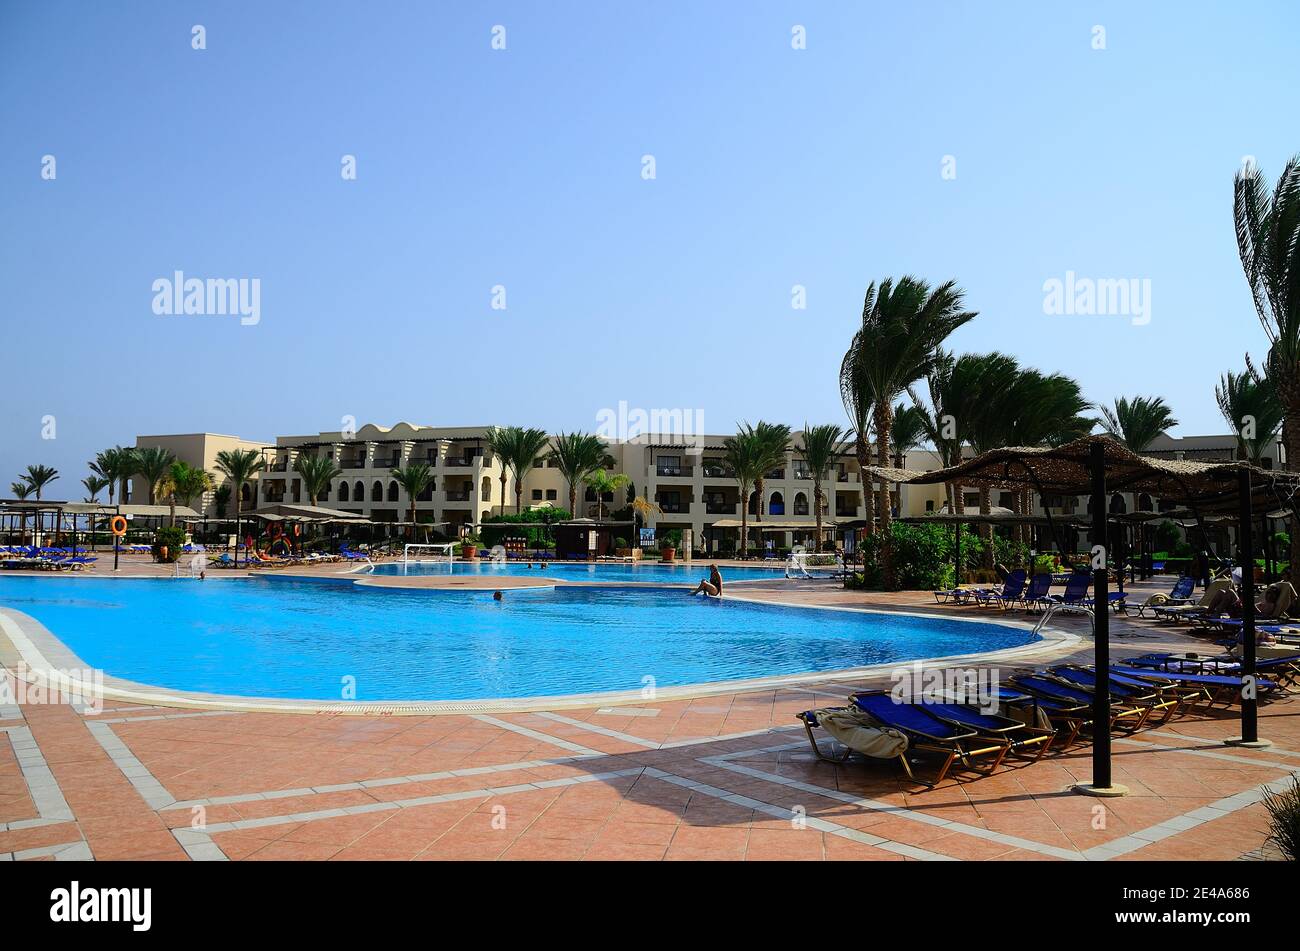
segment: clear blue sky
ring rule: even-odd
[[[951,340],[958,350],[1006,349],[1032,365],[1076,375],[1094,401],[1147,392],[1167,397],[1188,434],[1222,431],[1212,397],[1215,380],[1264,348],[1237,259],[1231,219],[1231,176],[1249,153],[1271,178],[1300,146],[1294,99],[1300,84],[1296,4],[719,2],[715,3],[0,3],[0,283],[5,296],[0,496],[23,465],[41,461],[65,472],[49,496],[80,498],[85,459],[96,449],[149,433],[209,430],[260,438],[338,428],[342,417],[449,425],[494,422],[592,430],[603,406],[702,408],[708,430],[728,432],[736,420],[843,421],[835,375],[869,280],[905,273],[960,282],[980,317]],[[179,268],[189,276],[261,278],[261,322],[154,316],[151,283]],[[1044,314],[1043,281],[1076,275],[1150,279],[1152,321]],[[357,156],[358,180],[341,180],[342,155]],[[807,286],[807,310],[790,308],[791,285]],[[508,50],[490,49],[492,25],[506,26]],[[792,25],[807,27],[807,50],[790,49]],[[494,284],[506,285],[508,310],[489,307]],[[206,26],[207,50],[191,50],[192,25]],[[644,153],[656,156],[657,180],[641,179]],[[43,155],[56,156],[57,179],[41,180]],[[956,180],[940,177],[944,155],[957,158]],[[56,417],[57,439],[41,439],[43,416]],[[1092,49],[1093,25],[1106,27],[1106,50]]]

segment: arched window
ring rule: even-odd
[[[1142,493],[1138,499],[1138,511],[1150,512],[1155,510],[1150,494]]]
[[[778,491],[774,491],[770,496],[769,505],[769,513],[772,515],[784,515],[784,501],[782,493]]]
[[[489,476],[483,476],[481,484],[481,501],[486,502],[491,502],[492,480]]]
[[[338,502],[345,502],[349,501],[349,484],[345,481],[340,481],[338,489]]]
[[[798,492],[795,497],[794,502],[794,509],[793,514],[797,516],[801,515],[805,516],[810,514],[809,503],[806,494],[802,492]]]
[[[750,515],[757,515],[759,503],[761,496],[756,492],[751,492],[748,501],[748,509]]]
[[[357,502],[364,502],[365,500],[364,484],[359,480],[354,483],[353,500]]]
[[[399,488],[398,484],[395,480],[390,482],[388,489],[387,498],[389,502],[397,502],[399,498]]]
[[[251,502],[252,498],[252,491],[249,483],[245,482],[242,486],[240,492],[241,504],[247,504]]]
[[[372,502],[383,501],[383,486],[380,480],[375,480],[372,485],[370,499]]]
[[[484,510],[481,514],[480,521],[487,521],[491,516],[490,510]]]
[[[1121,494],[1117,493],[1111,496],[1109,510],[1111,514],[1121,514],[1127,512],[1126,502]]]

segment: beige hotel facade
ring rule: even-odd
[[[334,460],[341,470],[318,505],[358,514],[378,523],[407,521],[411,502],[390,471],[420,461],[433,468],[433,486],[416,500],[417,521],[432,523],[452,537],[492,516],[515,511],[514,480],[503,467],[487,448],[487,426],[433,427],[400,422],[390,427],[368,424],[352,432],[337,431],[276,438],[273,443],[211,433],[138,436],[136,447],[163,446],[182,460],[215,473],[217,453],[231,449],[252,449],[262,454],[267,467],[243,489],[243,510],[279,503],[311,503],[293,466],[300,454],[320,455]],[[691,529],[696,539],[715,541],[733,532],[740,518],[739,487],[722,460],[724,435],[698,437],[648,436],[607,444],[616,471],[629,476],[636,494],[656,502],[661,512],[648,518],[647,526],[658,530]],[[808,539],[814,526],[812,478],[797,450],[790,449],[782,465],[768,474],[763,487],[763,517],[779,546]],[[823,523],[832,539],[851,523],[866,518],[860,471],[849,444],[824,485]],[[1233,438],[1226,435],[1159,439],[1147,454],[1193,461],[1226,461],[1234,456]],[[547,461],[525,475],[522,497],[523,509],[568,508],[568,486],[560,471]],[[917,516],[944,506],[943,486],[902,486],[898,514]],[[1078,514],[1087,499],[1049,497],[1033,499],[1036,513]],[[1150,497],[1115,494],[1110,505],[1114,511],[1159,510],[1162,501]],[[909,469],[937,469],[937,454],[923,449],[905,453],[902,462]],[[577,517],[596,517],[598,504],[593,491],[579,486]],[[217,515],[212,492],[193,505],[210,518]],[[148,489],[136,478],[131,487],[130,501],[147,500]],[[604,516],[625,507],[628,500],[605,498]],[[1265,465],[1276,465],[1280,448],[1275,443],[1266,455]],[[967,488],[964,502],[977,506],[977,495]],[[993,504],[1010,506],[1010,500],[994,492]]]

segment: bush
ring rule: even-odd
[[[891,528],[897,589],[926,590],[951,586],[953,581],[954,536],[950,527],[931,525],[915,525],[893,522]],[[862,546],[866,566],[863,575],[862,586],[879,589],[883,586],[883,575],[880,565],[884,534],[877,532],[864,539]],[[962,536],[962,556],[963,568],[978,563],[984,547],[977,537],[964,530]]]
[[[162,527],[155,532],[152,550],[155,560],[165,563],[172,563],[178,560],[182,552],[185,542],[185,530],[180,527]],[[162,551],[163,546],[167,548],[167,555],[163,558]]]
[[[1184,544],[1182,531],[1177,524],[1170,520],[1166,519],[1157,526],[1155,533],[1155,548],[1173,552],[1180,544]]]
[[[1289,533],[1285,532],[1278,532],[1273,535],[1274,551],[1280,554],[1285,553],[1289,554],[1290,548],[1290,542]]]
[[[1270,838],[1290,861],[1296,861],[1300,853],[1300,779],[1293,778],[1292,788],[1281,793],[1265,792],[1263,801],[1270,817]]]
[[[1179,540],[1171,547],[1171,557],[1180,559],[1191,558],[1194,553],[1193,547],[1187,541]]]

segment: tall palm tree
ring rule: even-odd
[[[98,453],[89,466],[92,472],[108,481],[108,505],[114,505],[114,489],[121,487],[119,499],[124,502],[126,498],[126,481],[137,472],[138,460],[134,449],[117,446]]]
[[[892,463],[895,468],[903,468],[905,454],[918,448],[927,440],[926,422],[924,412],[918,405],[899,402],[893,408],[892,450]],[[898,486],[896,484],[890,491],[892,509],[901,511],[901,498]]]
[[[737,434],[724,440],[724,462],[731,470],[738,485],[740,501],[741,521],[739,555],[743,557],[747,551],[748,503],[753,482],[763,473],[763,449],[753,428],[746,424],[741,426]]]
[[[761,522],[765,505],[764,490],[764,480],[768,473],[783,466],[791,437],[791,429],[788,425],[769,423],[760,420],[753,428],[760,465],[758,472],[754,479],[755,494],[757,498],[756,521]]]
[[[213,501],[218,519],[224,519],[231,497],[231,488],[229,483],[223,483],[214,489]]]
[[[25,472],[21,477],[34,491],[36,500],[40,501],[43,488],[50,483],[59,479],[58,470],[48,466],[38,464],[28,466]]]
[[[25,482],[19,481],[11,483],[10,491],[16,500],[23,501],[27,499],[33,492],[32,487]],[[20,531],[19,537],[20,541],[25,538],[26,530],[26,512],[24,509],[21,514]]]
[[[342,474],[342,470],[333,459],[327,456],[300,453],[295,460],[294,471],[301,477],[303,486],[306,490],[312,506],[317,506],[320,496],[327,492],[333,480]]]
[[[1259,465],[1265,448],[1279,432],[1283,418],[1283,409],[1278,397],[1276,388],[1260,376],[1252,362],[1247,357],[1247,370],[1239,375],[1227,371],[1215,389],[1216,400],[1224,419],[1236,437],[1238,458]]]
[[[1270,196],[1265,176],[1253,163],[1239,171],[1234,180],[1234,222],[1240,257],[1257,315],[1271,345],[1265,363],[1265,375],[1276,390],[1283,412],[1283,432],[1287,467],[1294,470],[1300,462],[1300,154],[1289,159]],[[1290,581],[1300,585],[1300,531],[1291,531]]]
[[[630,477],[622,473],[610,473],[603,467],[595,470],[589,474],[586,480],[588,487],[595,492],[597,500],[597,521],[603,517],[603,496],[607,493],[615,493],[627,488],[631,483]]]
[[[255,450],[243,450],[233,449],[218,452],[216,458],[216,469],[226,477],[231,485],[235,504],[236,536],[235,564],[238,568],[238,541],[241,535],[242,487],[265,467],[265,461],[261,454]]]
[[[98,503],[98,493],[111,485],[110,480],[98,475],[92,475],[82,480],[83,487],[86,489],[87,495],[85,501],[91,503]]]
[[[552,450],[549,457],[560,471],[568,485],[569,509],[573,517],[578,517],[577,502],[578,485],[586,480],[591,473],[604,467],[609,458],[605,444],[598,436],[581,432],[565,433],[561,432],[554,437]]]
[[[499,458],[502,467],[500,477],[502,493],[502,512],[505,505],[507,473],[512,473],[515,479],[516,515],[522,511],[523,482],[529,472],[545,458],[544,453],[549,438],[544,430],[532,428],[526,429],[518,426],[500,427],[493,426],[487,431],[486,439],[489,449]]]
[[[815,551],[821,552],[823,540],[823,520],[822,515],[825,495],[823,487],[824,481],[833,470],[837,461],[840,445],[846,434],[842,428],[833,424],[826,424],[810,427],[805,423],[797,449],[811,473],[814,485],[815,537]]]
[[[977,316],[975,312],[963,310],[963,292],[952,280],[932,289],[925,281],[906,275],[895,283],[892,278],[870,285],[865,296],[861,324],[842,361],[840,379],[842,394],[852,393],[855,407],[870,402],[879,465],[888,465],[893,421],[893,401],[910,385],[929,374],[941,356],[940,346],[954,331]],[[882,573],[887,587],[894,587],[893,548],[890,533],[891,514],[887,487],[882,487],[877,502],[881,531],[885,534],[882,549]]]
[[[171,452],[161,447],[149,447],[136,450],[136,474],[145,479],[148,489],[148,504],[156,504],[159,487],[175,458]]]
[[[418,496],[426,490],[434,479],[434,472],[428,464],[420,462],[411,462],[404,468],[394,468],[390,471],[392,476],[406,492],[410,501],[410,537],[414,541],[417,516],[416,505]]]
[[[1131,400],[1125,397],[1116,398],[1113,407],[1101,405],[1102,424],[1108,434],[1125,445],[1131,452],[1138,453],[1145,451],[1156,438],[1179,424],[1162,397],[1148,397],[1138,396]]]
[[[160,481],[160,492],[168,498],[170,507],[169,522],[174,527],[176,519],[175,511],[178,501],[189,508],[194,500],[213,488],[214,481],[210,473],[204,468],[192,466],[183,461],[175,460],[169,467],[167,472]]]

